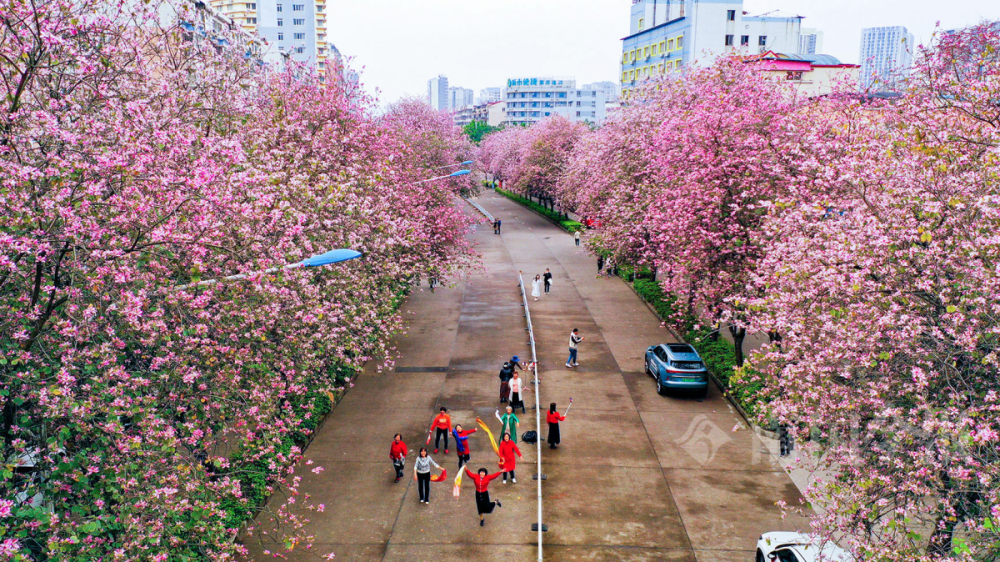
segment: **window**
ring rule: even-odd
[[[650,55],[650,46],[649,48],[648,46],[644,48],[643,56],[644,58],[648,58]]]
[[[296,48],[296,52],[300,54],[305,52],[305,47],[304,47],[301,46]]]
[[[279,32],[277,35],[277,39],[278,41],[282,41],[284,40],[284,36],[283,32]]]
[[[676,39],[676,48],[678,49],[682,49],[683,47],[683,34],[682,36],[678,36]]]
[[[623,82],[628,80],[628,75],[627,71],[622,73],[622,78],[621,78]]]
[[[247,18],[247,23],[252,24],[256,24],[257,22],[257,18],[255,17],[249,17],[251,18]]]
[[[657,68],[658,73],[663,73],[663,71],[664,67],[662,63],[660,63]]]
[[[630,57],[631,61],[635,61],[636,59],[636,50],[634,50],[630,52]]]
[[[635,79],[635,72],[634,70],[629,72],[629,77],[630,81],[634,81]]]
[[[726,35],[725,38],[725,46],[733,46],[734,44],[734,35]]]
[[[727,13],[727,21],[735,21],[736,10],[728,10]]]
[[[766,46],[766,41],[767,37],[765,36],[759,36],[758,41],[758,45],[761,46]]]
[[[653,44],[651,47],[650,51],[651,55],[655,56],[657,53],[657,48],[658,48],[657,44]]]
[[[659,44],[659,50],[661,54],[665,52],[666,48],[666,41],[661,41]]]
[[[627,64],[629,59],[629,55],[627,52],[623,54],[623,64]]]
[[[256,4],[254,3],[247,3],[246,5],[245,3],[246,10],[256,10]]]
[[[670,39],[667,43],[667,50],[672,51],[673,51],[675,47],[674,46],[675,43],[673,39]]]
[[[297,40],[304,40],[305,38],[305,33],[295,33],[294,35],[294,39]]]
[[[293,24],[297,26],[304,25],[304,19],[294,19],[293,22]]]
[[[282,18],[278,18],[277,21],[277,26],[281,27],[282,25],[283,27],[283,20]]]
[[[297,5],[293,4],[293,11],[303,11],[304,9],[304,5],[300,4]]]
[[[803,71],[787,71],[786,74],[786,80],[801,81],[803,75]]]
[[[644,28],[644,18],[640,18],[639,21],[638,29],[641,30],[645,29]]]
[[[742,35],[741,38],[740,42],[741,46],[749,46],[750,36],[746,35]]]
[[[679,69],[680,68],[681,68],[682,61],[680,60],[676,60],[675,63],[675,68]]]

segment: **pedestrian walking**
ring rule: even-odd
[[[577,358],[578,352],[578,344],[584,340],[585,338],[579,335],[579,330],[575,327],[570,334],[569,343],[569,357],[566,364],[567,368],[578,366]]]
[[[498,230],[497,219],[494,219],[492,223],[494,234],[498,234]]]
[[[509,402],[509,383],[514,374],[514,368],[510,362],[505,362],[502,367],[499,374],[500,384],[500,403],[504,403]]]
[[[512,439],[516,442],[516,437],[518,434],[519,419],[514,415],[512,407],[508,406],[505,413],[502,417],[497,409],[495,415],[502,425],[501,434],[506,433],[512,435]]]
[[[575,245],[578,247],[582,246],[581,245],[581,234],[579,230],[577,230],[574,234]]]
[[[534,298],[534,301],[537,301],[540,296],[541,283],[541,279],[540,275],[536,275],[532,282],[532,287],[531,294]]]
[[[476,427],[467,431],[463,431],[461,424],[456,424],[452,431],[456,444],[456,450],[458,457],[458,466],[460,470],[470,459],[470,453],[468,441],[468,436],[477,431]]]
[[[496,234],[501,234],[501,230],[502,222],[499,218],[497,219],[496,220]]]
[[[442,406],[439,413],[432,422],[432,426],[435,430],[435,443],[434,454],[438,453],[440,445],[441,438],[444,437],[444,454],[449,453],[448,436],[452,429],[451,416],[447,414],[447,408]]]
[[[603,255],[599,255],[597,259],[597,270],[599,275],[602,271],[604,267],[604,263],[605,261]]]
[[[500,500],[491,501],[489,495],[488,486],[491,481],[501,475],[501,472],[497,472],[489,476],[487,468],[480,468],[474,475],[466,466],[465,473],[473,480],[476,491],[476,500],[477,508],[480,518],[480,526],[484,526],[485,522],[484,515],[493,513],[495,507],[502,507]]]
[[[550,409],[547,415],[548,433],[547,440],[551,449],[557,448],[561,441],[561,436],[559,422],[566,420],[565,416],[561,415],[557,412],[557,406],[554,402],[550,404]]]
[[[421,447],[414,465],[414,474],[418,484],[418,491],[420,502],[430,504],[429,495],[431,476],[431,467],[432,465],[440,470],[444,470],[429,456],[426,448]]]
[[[785,457],[789,455],[793,448],[793,439],[786,424],[781,424],[778,429],[779,437],[780,457]]]
[[[394,439],[391,445],[389,456],[393,464],[395,471],[395,481],[397,484],[403,475],[403,471],[405,464],[405,457],[408,452],[406,444],[402,441],[401,434],[398,433],[394,435]]]
[[[509,472],[512,483],[516,483],[516,477],[515,472],[516,464],[515,455],[520,458],[523,458],[522,454],[510,433],[504,433],[501,438],[501,442],[499,448],[499,454],[503,462],[502,471],[503,469],[503,483],[507,484],[507,475]]]
[[[547,267],[543,275],[544,286],[544,290],[545,294],[549,294],[551,288],[553,276],[549,269]]]

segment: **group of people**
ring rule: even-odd
[[[516,468],[518,459],[524,459],[518,446],[519,420],[514,411],[520,407],[522,414],[526,411],[522,396],[527,389],[527,383],[517,371],[527,371],[528,367],[517,355],[504,363],[500,373],[500,402],[507,405],[503,414],[497,408],[495,415],[501,425],[500,440],[497,449],[499,470],[491,474],[485,467],[473,472],[467,466],[471,459],[469,437],[477,432],[477,428],[464,429],[462,424],[453,424],[447,408],[442,405],[437,415],[432,421],[425,445],[429,446],[433,434],[434,444],[433,454],[437,454],[441,449],[443,439],[444,453],[448,455],[450,448],[449,437],[454,438],[454,445],[458,460],[458,468],[474,482],[475,498],[481,526],[485,525],[485,517],[503,504],[498,500],[490,500],[489,483],[500,477],[505,485],[509,481],[516,484]],[[412,472],[418,484],[419,503],[430,504],[430,482],[443,480],[446,472],[429,454],[427,447],[420,447]],[[396,433],[391,444],[389,456],[393,464],[396,484],[403,478],[408,449],[401,435]],[[559,423],[567,419],[557,411],[557,404],[551,403],[546,418],[548,429],[547,441],[553,450],[560,444]],[[442,472],[441,478],[432,478],[431,469],[436,468]]]
[[[531,294],[535,301],[537,301],[541,295],[541,292],[544,286],[544,293],[549,294],[551,289],[553,276],[549,269],[547,267],[544,274],[536,275],[532,281],[532,287]]]
[[[497,218],[496,217],[493,221],[492,226],[493,226],[494,234],[498,234],[497,235],[501,234],[501,227],[502,223],[501,219]]]

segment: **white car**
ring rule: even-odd
[[[829,541],[823,542],[821,538],[812,535],[790,532],[773,532],[763,534],[758,541],[756,553],[756,562],[855,562],[854,556]]]

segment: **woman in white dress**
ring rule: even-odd
[[[536,275],[532,282],[532,290],[531,294],[536,302],[540,296],[541,292],[541,279],[540,275]]]

